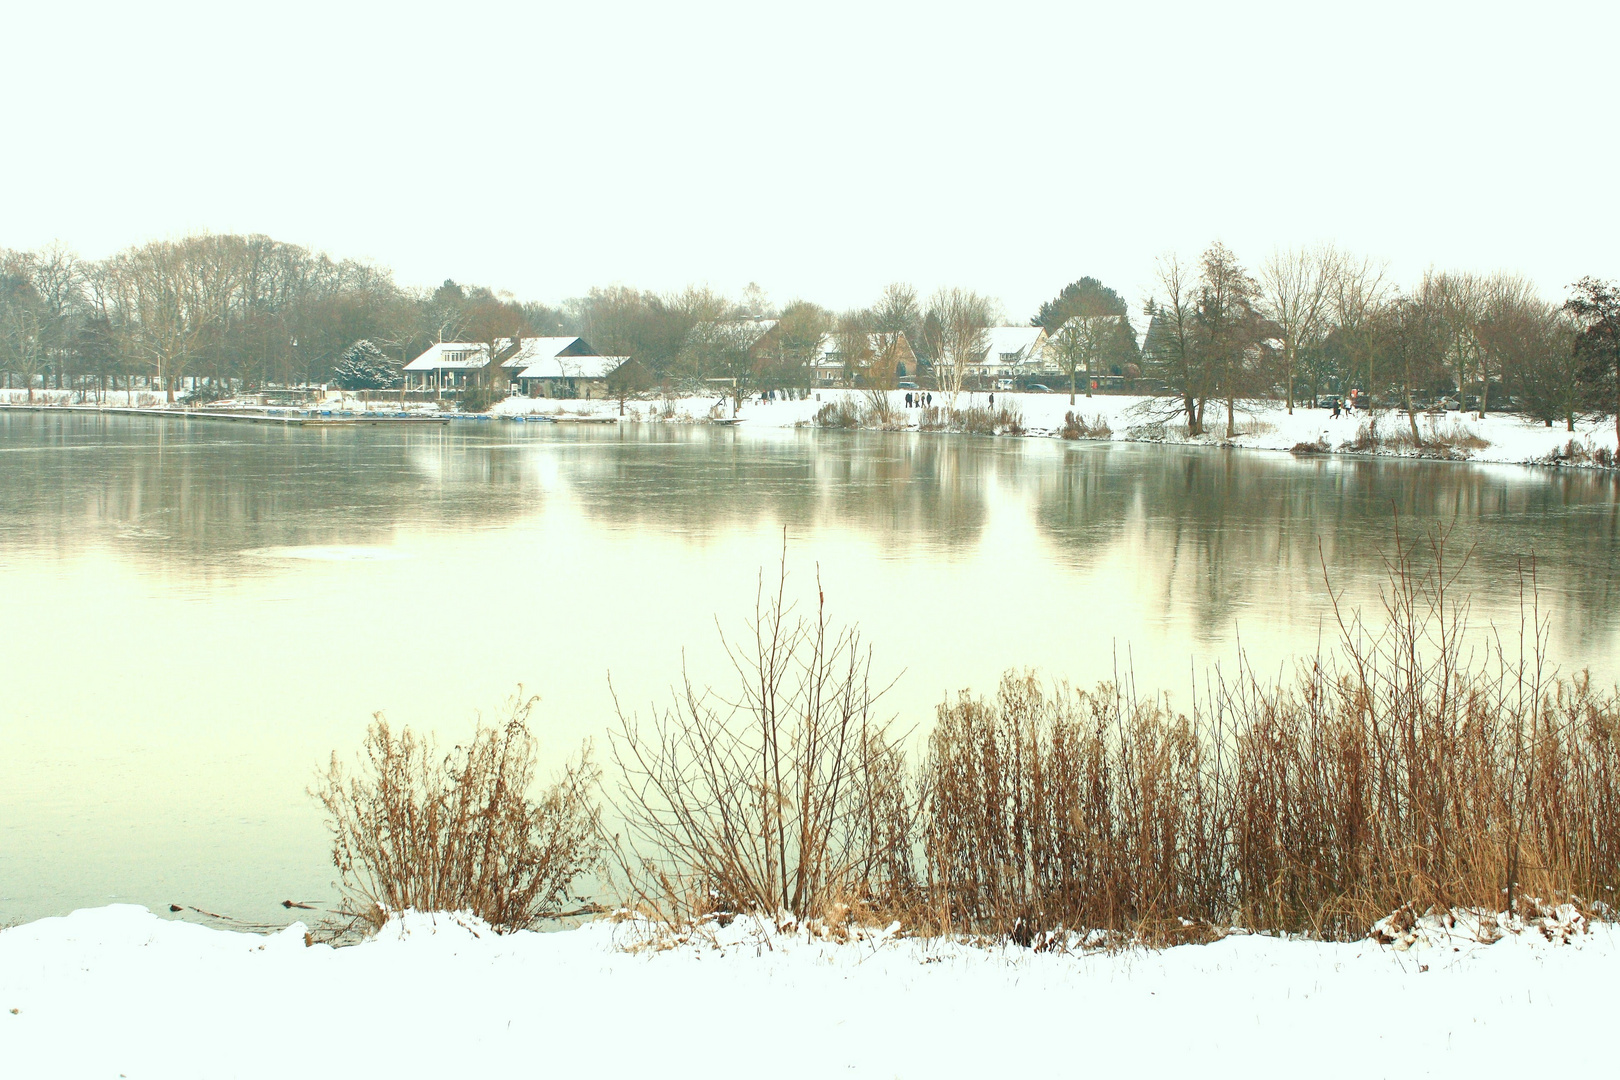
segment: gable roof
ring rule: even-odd
[[[517,377],[521,379],[565,378],[599,379],[606,378],[628,361],[628,357],[619,356],[571,355],[559,354],[544,358],[521,371]]]
[[[575,356],[590,355],[592,350],[579,336],[555,336],[549,337],[521,338],[518,350],[502,362],[504,368],[525,368],[561,355]]]
[[[1031,362],[1042,357],[1047,336],[1044,328],[1023,326],[998,326],[986,328],[987,347],[979,365],[984,366],[1013,365]]]
[[[405,366],[404,371],[457,370],[482,368],[488,365],[488,343],[474,342],[441,342],[433,345]],[[579,336],[562,337],[525,337],[517,340],[517,348],[501,361],[502,368],[524,368],[545,359],[559,355],[581,355],[591,353],[590,347]],[[494,342],[498,356],[509,352],[515,346],[512,338],[499,338]]]
[[[461,342],[441,342],[432,345],[420,355],[405,366],[403,370],[410,371],[452,370],[481,368],[487,365],[487,346],[479,343]]]
[[[816,347],[816,364],[841,364],[840,336],[833,333],[827,333],[822,335]],[[886,349],[881,335],[874,333],[866,334],[867,349],[872,356],[880,356]]]

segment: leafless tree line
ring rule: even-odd
[[[183,385],[218,384],[228,388],[330,381],[359,372],[375,386],[397,385],[402,363],[434,341],[496,342],[516,336],[580,334],[601,354],[635,356],[662,383],[688,389],[722,383],[737,400],[757,391],[815,386],[815,366],[833,356],[846,368],[840,381],[880,390],[894,383],[895,372],[877,363],[903,336],[933,387],[951,397],[963,389],[1002,314],[994,300],[965,288],[942,288],[924,300],[911,285],[892,283],[870,307],[836,312],[802,298],[775,308],[757,285],[735,299],[701,285],[663,295],[622,286],[598,289],[554,307],[448,281],[433,291],[402,289],[387,270],[259,236],[205,234],[138,245],[102,260],[84,260],[59,244],[36,252],[0,250],[0,383],[7,387],[72,389],[87,394],[140,384],[173,394]],[[1192,262],[1170,255],[1159,260],[1140,353],[1120,295],[1090,277],[1071,283],[1030,321],[1049,330],[1048,363],[1068,372],[1072,400],[1081,371],[1089,394],[1097,373],[1153,378],[1176,404],[1190,432],[1203,433],[1222,418],[1230,435],[1240,403],[1260,399],[1296,404],[1355,389],[1372,408],[1403,409],[1416,432],[1415,412],[1445,400],[1480,414],[1507,406],[1570,428],[1581,414],[1620,413],[1620,303],[1611,284],[1584,278],[1562,304],[1546,300],[1519,275],[1429,272],[1410,290],[1396,287],[1383,264],[1327,246],[1278,250],[1252,272],[1218,242]]]
[[[424,330],[413,325],[407,297],[384,270],[351,261],[340,261],[262,236],[201,235],[140,245],[102,260],[84,260],[60,245],[37,252],[0,251],[0,374],[8,386],[69,388],[93,392],[141,383],[173,394],[185,378],[231,379],[246,384],[302,381],[327,375],[343,349],[362,337],[405,347]]]
[[[1150,324],[1144,349],[1145,365],[1176,394],[1189,432],[1203,433],[1215,419],[1205,413],[1211,402],[1224,409],[1227,435],[1232,434],[1238,402],[1255,399],[1282,400],[1292,412],[1303,389],[1312,400],[1325,389],[1340,395],[1354,389],[1368,407],[1402,410],[1418,442],[1417,411],[1447,405],[1483,416],[1494,408],[1518,408],[1549,425],[1560,421],[1572,430],[1578,414],[1614,412],[1617,390],[1614,340],[1619,311],[1611,286],[1583,278],[1563,305],[1545,300],[1521,275],[1429,272],[1409,291],[1396,287],[1383,264],[1328,246],[1277,250],[1252,274],[1225,245],[1215,243],[1193,265],[1168,255],[1156,267],[1156,296],[1145,305]]]

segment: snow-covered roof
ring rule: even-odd
[[[756,340],[772,330],[778,325],[778,319],[744,319],[742,320],[735,320],[734,325],[755,331],[754,338]]]
[[[1058,328],[1056,332],[1060,333],[1074,325],[1088,322],[1095,319],[1101,319],[1120,322],[1124,321],[1124,316],[1115,314],[1085,316],[1081,315],[1074,316],[1064,321]]]
[[[621,356],[576,356],[555,355],[545,358],[521,371],[517,377],[521,379],[554,378],[573,378],[598,379],[605,378],[627,362],[628,358]]]
[[[816,350],[816,365],[842,364],[842,360],[837,358],[841,355],[839,335],[828,333],[821,337]],[[872,356],[881,356],[886,348],[883,335],[876,333],[871,333],[867,335],[867,347]]]
[[[1047,337],[1042,327],[1014,326],[988,327],[985,333],[988,345],[982,362],[983,366],[1011,365],[1031,362],[1040,358]]]
[[[441,342],[433,345],[405,366],[404,371],[429,371],[436,370],[482,368],[488,363],[487,346],[481,343],[461,342]]]
[[[479,342],[442,342],[431,346],[422,354],[405,366],[406,371],[456,370],[486,367],[488,360],[488,344]],[[519,339],[518,350],[500,363],[503,368],[525,368],[570,349],[583,353],[587,348],[578,336],[526,338]],[[494,341],[497,356],[513,348],[512,338],[499,338]]]
[[[581,342],[578,336],[556,336],[550,337],[522,338],[519,351],[501,363],[504,368],[525,368],[554,357]],[[502,350],[509,346],[509,342],[502,341]]]

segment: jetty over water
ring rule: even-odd
[[[176,408],[100,406],[94,405],[8,404],[0,403],[0,410],[51,413],[68,412],[110,415],[150,416],[186,420],[216,420],[291,426],[335,426],[405,424],[447,424],[448,416],[358,413],[346,411],[304,410],[281,412],[238,410],[211,410]]]

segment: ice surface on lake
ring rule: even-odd
[[[406,554],[393,548],[355,545],[312,545],[308,546],[286,546],[249,549],[242,551],[243,556],[253,558],[341,562],[346,561],[383,561],[407,558]]]

